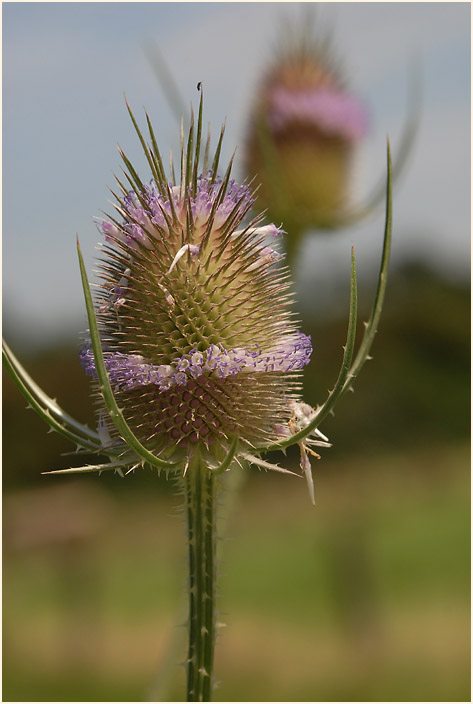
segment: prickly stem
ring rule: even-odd
[[[214,652],[215,646],[215,628],[216,570],[215,563],[216,543],[215,494],[219,481],[202,460],[200,456],[194,456],[184,477],[185,489],[188,542],[189,584],[189,642],[187,660],[187,701],[210,701],[212,693]]]

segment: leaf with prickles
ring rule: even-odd
[[[77,246],[82,283],[88,318],[91,339],[97,376],[103,398],[111,419],[114,423],[123,439],[132,450],[142,459],[158,469],[167,468],[175,468],[178,463],[169,462],[157,457],[145,448],[131,430],[116,402],[105,366],[98,327],[90,288],[78,239]]]
[[[284,448],[296,443],[300,443],[312,432],[313,432],[322,421],[331,411],[342,392],[345,384],[350,374],[350,367],[353,354],[356,332],[357,300],[357,284],[355,258],[353,249],[352,247],[351,270],[351,276],[350,307],[347,336],[342,363],[337,381],[324,404],[314,415],[311,421],[302,429],[286,440],[283,440],[265,449],[265,451],[270,451]]]
[[[223,462],[217,467],[215,469],[211,468],[212,473],[215,475],[219,475],[223,473],[228,469],[236,454],[238,446],[239,439],[239,435],[236,435]]]
[[[3,342],[3,362],[15,383],[27,400],[33,410],[55,430],[87,451],[97,452],[103,450],[99,435],[78,421],[68,414],[34,382],[21,365],[5,342]]]
[[[370,358],[369,354],[376,333],[382,310],[386,291],[392,236],[392,169],[390,143],[388,139],[387,152],[387,173],[386,196],[386,211],[385,228],[381,261],[377,287],[373,307],[358,351],[343,389],[341,393],[345,393],[351,385],[352,381],[358,374],[365,362]]]
[[[45,472],[41,474],[48,475],[64,474],[79,473],[87,473],[100,472],[104,471],[113,470],[121,472],[124,467],[129,467],[131,463],[127,462],[128,463],[109,463],[93,465],[86,465],[82,467],[62,469]]]
[[[351,282],[350,309],[347,336],[342,363],[339,376],[333,389],[325,402],[322,406],[316,413],[312,430],[316,428],[333,409],[338,399],[342,393],[346,383],[350,379],[351,373],[351,365],[355,343],[356,331],[357,305],[357,283],[355,257],[353,247],[352,250]]]

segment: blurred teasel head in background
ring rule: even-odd
[[[310,15],[303,18],[302,26],[290,25],[285,29],[270,66],[258,84],[248,127],[245,166],[246,173],[260,184],[257,206],[268,210],[269,216],[276,222],[283,221],[290,235],[287,239],[288,255],[295,246],[302,232],[308,229],[334,228],[341,224],[349,202],[351,166],[355,147],[366,133],[368,126],[368,116],[365,107],[349,90],[333,50],[328,32],[314,32]]]

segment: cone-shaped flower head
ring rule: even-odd
[[[146,145],[141,132],[137,129],[149,162],[153,179],[143,183],[124,154],[129,187],[119,182],[121,193],[116,196],[116,214],[100,224],[105,240],[100,261],[101,284],[95,302],[106,368],[118,403],[130,427],[143,444],[154,453],[186,459],[197,450],[220,459],[238,435],[240,450],[255,453],[281,438],[280,427],[288,427],[299,392],[299,371],[308,363],[311,352],[310,338],[298,331],[290,309],[291,297],[286,269],[276,264],[281,257],[272,245],[282,231],[274,225],[262,225],[258,217],[244,225],[255,198],[249,185],[238,185],[230,177],[230,166],[223,177],[217,173],[222,134],[210,169],[206,152],[200,172],[202,104],[197,129],[191,126],[186,148],[182,149],[180,183],[167,180],[149,119],[150,145]],[[85,345],[80,354],[86,372],[95,377],[95,362],[91,348]]]
[[[351,159],[354,146],[365,133],[367,126],[367,114],[358,100],[348,92],[331,56],[327,42],[316,42],[311,35],[297,31],[295,37],[289,38],[258,86],[247,137],[246,171],[250,177],[255,176],[261,185],[258,195],[258,207],[267,208],[272,219],[284,222],[289,234],[289,242],[306,228],[336,227],[347,203]]]

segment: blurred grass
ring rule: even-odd
[[[316,478],[319,506],[313,511],[299,479],[252,473],[232,519],[222,567],[221,602],[228,626],[218,646],[216,672],[223,683],[216,696],[225,701],[370,701],[456,701],[469,699],[469,537],[468,448],[439,446],[407,455],[380,455],[367,461],[318,462]],[[17,701],[135,701],[150,697],[156,674],[177,631],[175,625],[185,614],[183,528],[175,510],[177,500],[156,491],[135,491],[130,497],[110,495],[99,483],[88,480],[68,486],[69,499],[49,488],[34,489],[38,515],[32,513],[31,493],[21,489],[5,500],[4,617],[4,700]],[[92,534],[63,543],[64,523],[57,526],[58,535],[38,543],[37,524],[53,512],[55,503],[74,499],[76,511],[90,511],[91,495],[97,496],[102,518]],[[170,687],[164,699],[181,700],[184,674],[172,663]],[[183,643],[177,650],[174,664],[184,657]]]

